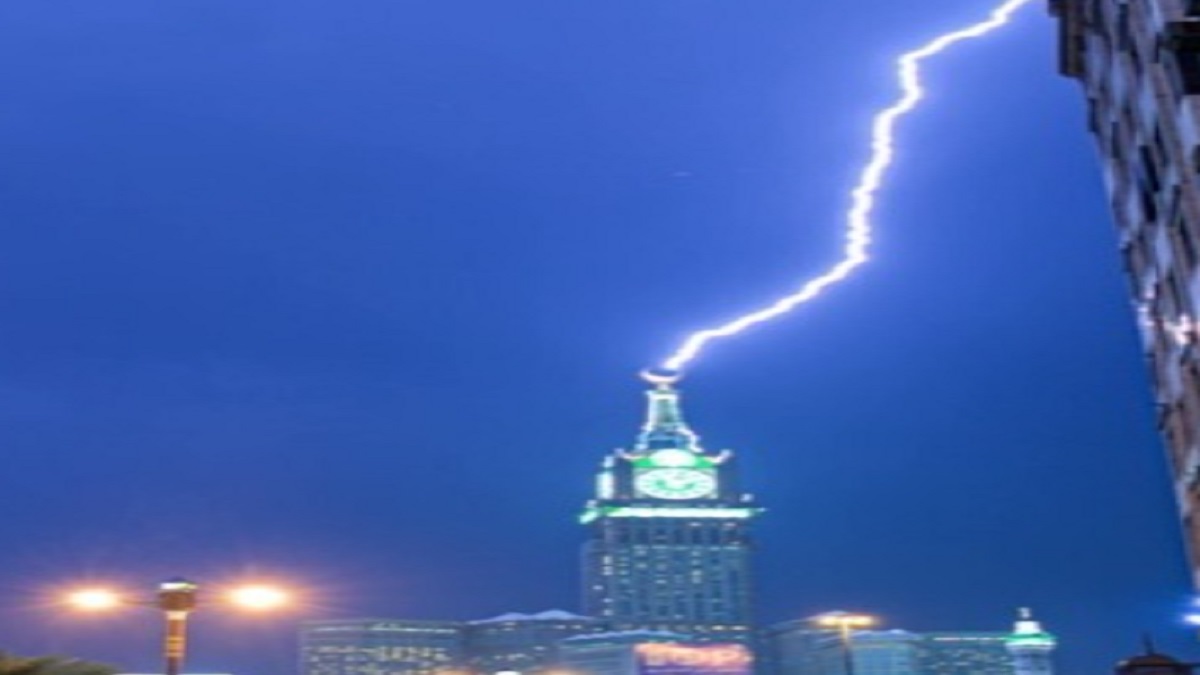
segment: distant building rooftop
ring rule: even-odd
[[[474,624],[513,622],[544,621],[594,621],[594,618],[575,614],[561,610],[550,610],[532,614],[516,613],[506,613],[494,617],[468,622]]]
[[[581,635],[565,639],[564,643],[610,642],[631,643],[642,641],[687,641],[693,639],[689,635],[667,631],[643,630],[629,630],[627,631],[618,631]]]

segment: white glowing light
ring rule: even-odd
[[[736,335],[751,327],[783,315],[819,296],[826,288],[847,278],[854,270],[868,261],[874,226],[871,218],[876,206],[876,196],[895,157],[895,128],[898,121],[916,108],[925,96],[921,75],[921,63],[960,42],[984,36],[1008,24],[1015,13],[1034,0],[1006,0],[992,11],[986,20],[935,38],[922,46],[899,57],[897,61],[897,76],[902,94],[893,104],[876,114],[872,127],[870,158],[863,169],[858,182],[851,192],[851,205],[846,217],[846,236],[842,259],[824,273],[803,283],[797,291],[778,300],[766,307],[753,311],[719,326],[691,334],[677,351],[663,362],[663,368],[672,371],[680,370],[695,358],[711,340]]]
[[[96,588],[80,590],[69,594],[66,601],[75,608],[86,611],[102,611],[112,609],[119,606],[121,602],[120,596],[111,590]]]
[[[254,610],[268,610],[277,608],[287,604],[289,600],[287,593],[280,589],[267,586],[248,586],[234,589],[229,593],[229,599],[236,605],[245,609]]]

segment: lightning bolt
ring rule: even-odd
[[[859,267],[869,261],[874,228],[872,220],[879,192],[896,155],[895,128],[901,119],[916,109],[926,95],[922,80],[922,63],[961,42],[985,36],[1007,25],[1015,13],[1034,0],[1007,0],[994,9],[985,20],[934,38],[917,49],[903,54],[896,61],[900,96],[894,103],[876,114],[872,125],[871,154],[850,194],[851,204],[846,216],[846,234],[842,259],[822,274],[806,281],[793,293],[777,300],[769,305],[712,328],[692,333],[672,355],[662,363],[662,369],[676,373],[698,356],[711,341],[739,334],[749,328],[783,315],[821,295],[827,288],[846,279]]]

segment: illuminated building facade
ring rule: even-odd
[[[1006,647],[1013,660],[1015,675],[1054,675],[1052,656],[1057,644],[1056,638],[1044,630],[1038,621],[1034,619],[1030,610],[1022,609],[1013,631],[1006,640]]]
[[[750,520],[759,512],[739,489],[732,452],[708,453],[682,416],[675,378],[649,375],[647,420],[632,451],[618,450],[606,459],[598,476],[596,498],[589,502],[581,519],[590,533],[583,550],[584,611],[608,622],[613,630],[654,630],[687,634],[699,641],[748,641],[752,622],[752,590]]]
[[[775,625],[766,630],[766,642],[763,657],[771,666],[767,669],[774,675],[843,675],[846,668],[843,647],[838,631],[814,628],[809,620],[799,620]],[[855,631],[850,636],[851,655],[856,675],[923,675],[919,662],[922,637],[917,634],[901,630]]]
[[[1003,633],[968,632],[921,633],[918,662],[920,675],[1014,675],[1014,666],[1012,658],[1007,650],[1009,634]]]
[[[562,642],[560,648],[562,669],[580,675],[630,675],[637,672],[638,666],[635,648],[640,644],[683,643],[689,640],[689,636],[663,631],[637,630],[599,633],[568,638]]]
[[[1158,407],[1158,426],[1167,446],[1195,582],[1200,584],[1200,350],[1197,345],[1200,292],[1200,182],[1196,179],[1200,152],[1200,3],[1191,0],[1049,0],[1060,25],[1060,71],[1080,81],[1088,104],[1088,126],[1095,139],[1115,219],[1132,299],[1135,306]]]
[[[566,671],[578,675],[750,675],[753,661],[749,648],[742,643],[691,643],[686,636],[667,632],[645,630],[617,632],[572,638],[563,642],[563,666]]]
[[[502,672],[536,673],[556,668],[559,662],[559,644],[566,638],[603,631],[603,623],[595,619],[555,610],[533,614],[510,613],[466,624],[465,640],[466,663],[471,672],[485,675]]]
[[[307,622],[302,625],[300,636],[300,675],[431,675],[453,669],[462,663],[464,654],[463,624],[452,622],[400,620],[328,620]]]
[[[1052,654],[1057,640],[1024,610],[1013,632],[938,632],[920,633],[901,630],[863,630],[850,633],[849,647],[855,675],[1053,675]],[[816,627],[811,620],[797,620],[769,626],[764,632],[763,657],[768,675],[845,675],[845,651],[838,631]]]

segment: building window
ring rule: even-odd
[[[1167,25],[1165,48],[1173,54],[1173,67],[1168,69],[1177,94],[1188,95],[1200,94],[1200,20],[1173,22]]]

